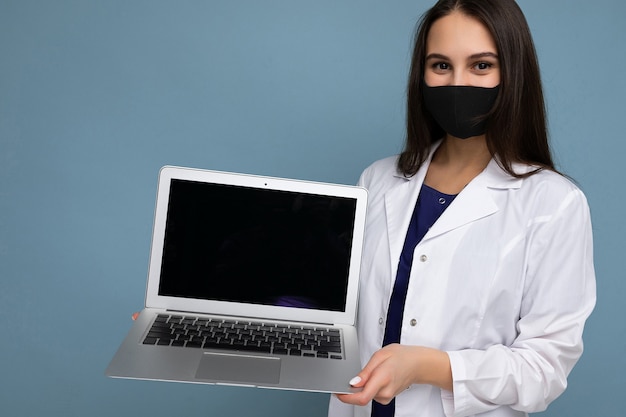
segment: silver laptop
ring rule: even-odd
[[[336,393],[354,392],[347,382],[361,370],[355,326],[359,271],[365,219],[367,191],[359,187],[247,175],[167,166],[160,170],[145,304],[144,308],[106,370],[109,377],[230,385]]]

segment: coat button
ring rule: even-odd
[[[380,317],[378,322],[379,322],[380,325],[382,325],[384,320],[382,319],[384,318]]]
[[[415,319],[411,319],[410,321],[410,325],[413,327],[415,327],[417,324],[417,320]]]
[[[420,259],[421,262],[426,262],[428,258],[427,257],[426,255],[421,255],[419,259]]]

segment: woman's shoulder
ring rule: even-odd
[[[544,189],[549,192],[566,193],[573,191],[581,192],[577,184],[572,179],[561,173],[550,169],[542,169],[523,179],[524,183],[528,188],[539,189]]]
[[[397,173],[397,167],[398,155],[389,156],[378,160],[369,165],[365,170],[366,171],[391,172],[392,175]]]
[[[397,180],[398,177],[402,177],[397,168],[398,155],[394,156],[391,156],[375,161],[364,170],[360,177],[359,184],[368,188],[377,183],[385,183],[385,182]]]
[[[587,209],[588,203],[585,194],[574,181],[565,175],[550,169],[543,169],[523,179],[520,189],[521,193],[520,198],[524,199],[528,204],[549,209],[549,207],[562,209],[567,206],[571,205]]]

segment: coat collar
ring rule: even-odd
[[[487,166],[470,184],[474,182],[479,182],[489,188],[502,189],[519,188],[523,180],[511,176],[500,167],[496,158],[492,158]],[[410,182],[418,181],[420,188],[422,184],[431,162],[433,155],[442,142],[441,140],[435,143],[431,148],[429,155],[425,163],[421,166],[416,174],[411,177],[406,177],[400,172],[396,170],[394,176]],[[533,168],[526,165],[520,164],[513,164],[514,171],[523,174],[529,172]]]
[[[431,228],[423,238],[423,242],[480,219],[489,216],[498,211],[498,206],[493,197],[493,189],[513,189],[521,187],[523,179],[514,178],[501,168],[496,160],[492,159],[484,170],[466,186]],[[404,179],[401,183],[389,190],[385,196],[385,201],[391,259],[399,259],[410,220],[421,188],[433,155],[440,142],[432,147],[429,157],[414,176],[407,178],[397,171],[395,176]],[[527,169],[524,165],[515,166],[516,172],[522,172]]]

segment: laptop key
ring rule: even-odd
[[[239,347],[238,345],[237,349],[240,350],[246,351],[261,352],[270,353],[271,349],[270,347],[264,346],[258,345],[260,346],[254,345],[246,345]]]
[[[169,323],[180,323],[184,318],[185,317],[179,316],[171,316],[169,319]]]
[[[143,344],[150,345],[154,345],[157,341],[159,339],[152,337],[146,337],[143,342]]]
[[[205,341],[204,345],[202,346],[206,349],[218,349],[222,348],[222,349],[226,347],[226,345],[222,344],[215,340],[211,340],[209,341]]]
[[[320,352],[339,353],[343,352],[342,351],[341,346],[318,346],[313,348],[317,351]]]
[[[171,331],[168,329],[151,329],[148,333],[147,337],[164,337],[171,336]]]

